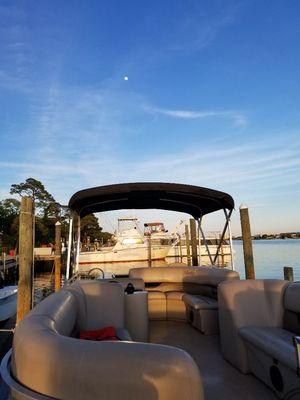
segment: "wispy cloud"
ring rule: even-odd
[[[182,119],[196,119],[219,118],[227,118],[233,121],[236,126],[243,127],[247,126],[247,117],[242,113],[238,111],[234,110],[216,111],[218,110],[184,110],[186,109],[177,110],[161,108],[158,107],[144,106],[145,111],[151,114],[159,114],[175,118]]]
[[[181,22],[170,36],[169,50],[185,53],[199,51],[205,48],[211,44],[223,29],[232,24],[236,19],[236,17],[240,9],[240,4],[235,1],[228,1],[222,5],[218,5],[217,9],[213,6],[213,2],[205,4],[197,1],[193,1],[186,4],[186,7],[189,11],[186,16],[184,14]]]

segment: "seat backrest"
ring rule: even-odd
[[[283,298],[287,282],[280,280],[242,280],[240,281],[229,281],[221,283],[218,288],[218,298],[219,316],[220,334],[222,353],[225,358],[245,373],[248,371],[247,356],[245,347],[239,335],[239,329],[246,326],[269,327],[283,327]]]
[[[288,285],[285,291],[284,298],[284,320],[283,324],[284,328],[300,336],[300,282],[295,282],[297,283],[292,283]]]
[[[120,328],[124,327],[124,291],[122,285],[116,282],[102,282],[99,280],[84,280],[82,281],[78,281],[74,284],[66,289],[64,289],[74,294],[78,302],[78,312],[77,321],[79,330],[88,330],[99,329],[108,326],[114,326]]]
[[[56,332],[62,335],[66,336],[70,336],[74,329],[76,321],[77,316],[78,308],[77,302],[73,294],[64,290],[52,294],[45,299],[40,303],[33,308],[26,318],[30,318],[32,316],[43,316],[51,321],[51,324]]]
[[[218,286],[219,283],[225,280],[235,280],[239,279],[239,274],[235,271],[224,268],[209,267],[205,266],[198,267],[164,267],[142,268],[134,268],[129,271],[129,278],[142,278],[145,283],[194,283],[203,285]]]
[[[145,287],[143,279],[139,278],[104,278],[106,279],[101,279],[101,282],[114,282],[118,283],[122,285],[123,289],[126,289],[127,285],[130,283],[134,286],[134,290],[139,291],[143,291]]]

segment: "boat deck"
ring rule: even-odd
[[[256,399],[265,400],[271,400],[278,399],[270,389],[251,374],[245,375],[241,373],[222,358],[220,351],[218,335],[206,336],[187,324],[182,322],[164,321],[150,321],[150,342],[174,346],[183,349],[189,353],[197,364],[200,370],[204,384],[205,400],[215,400],[219,399],[226,400],[233,400],[237,399],[250,400]]]

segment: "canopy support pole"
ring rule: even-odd
[[[232,236],[231,223],[231,219],[229,215],[228,218],[228,226],[229,240],[230,248],[231,264],[231,269],[234,270],[235,270],[235,266],[233,254],[233,249]],[[224,212],[226,211],[225,209]],[[226,213],[227,215],[227,212]]]
[[[217,250],[214,259],[214,263],[216,262],[217,258],[218,258],[222,243],[224,239],[226,231],[227,230],[231,215],[233,210],[230,210],[228,214],[226,211],[226,209],[223,209],[225,216],[226,220],[225,223],[221,236],[219,244],[217,248]]]
[[[79,262],[80,244],[80,225],[80,217],[78,214],[77,221],[77,235],[76,252],[76,260],[75,269],[75,273],[77,273],[79,268]]]
[[[197,220],[198,222],[198,239],[199,255],[199,266],[201,266],[201,229],[202,217]]]
[[[207,243],[206,238],[201,225],[199,225],[199,229],[203,238],[204,242],[209,258],[212,265],[214,265],[215,261],[216,260],[213,260],[211,255],[209,247]]]
[[[73,222],[73,218],[70,218],[69,221],[69,228],[68,243],[67,258],[66,275],[66,280],[69,280],[70,276],[70,266],[71,256],[72,240]]]

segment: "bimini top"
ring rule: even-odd
[[[164,183],[125,183],[105,186],[101,186],[79,191],[72,196],[69,202],[69,208],[83,217],[91,213],[122,209],[161,209],[182,212],[190,214],[197,219],[206,214],[222,209],[232,210],[234,207],[234,202],[231,196],[222,192],[206,188],[182,184]]]

